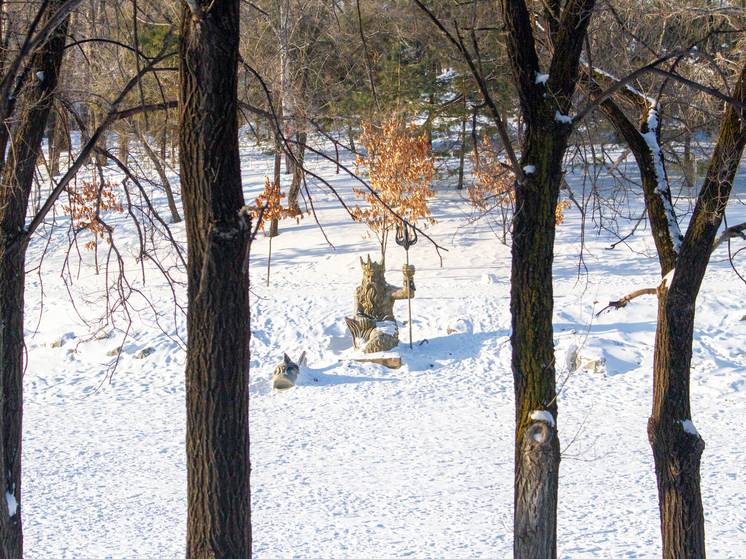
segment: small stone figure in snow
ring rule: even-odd
[[[300,371],[300,366],[303,366],[305,359],[305,352],[303,352],[297,363],[293,362],[286,353],[283,356],[283,362],[278,365],[273,372],[272,381],[272,387],[276,390],[286,390],[293,387],[295,384]]]
[[[396,300],[414,298],[415,293],[414,276],[415,271],[414,266],[404,266],[402,270],[404,287],[400,288],[388,284],[385,279],[384,265],[372,261],[368,255],[367,262],[360,259],[363,275],[362,283],[355,291],[354,318],[344,318],[352,335],[354,347],[365,353],[372,353],[391,350],[399,344],[398,326],[393,313],[393,305]]]

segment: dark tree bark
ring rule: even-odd
[[[671,227],[671,219],[676,219],[672,208],[661,202],[661,191],[670,192],[667,184],[662,189],[649,143],[643,135],[650,130],[644,127],[638,131],[613,99],[607,99],[601,106],[602,111],[628,144],[635,157],[642,176],[647,209],[663,275],[673,270],[673,278],[665,281],[657,288],[658,310],[653,369],[653,408],[648,424],[648,434],[654,457],[658,490],[662,540],[662,555],[664,559],[704,559],[706,553],[703,510],[700,485],[700,462],[705,443],[695,429],[691,417],[689,386],[696,299],[702,282],[729,197],[736,171],[746,143],[746,111],[729,106],[725,111],[715,149],[686,234],[676,243],[677,226]],[[746,66],[744,66],[733,94],[734,99],[742,103],[746,100]],[[646,108],[643,103],[643,122],[649,121]],[[591,91],[600,91],[591,83]]]
[[[248,253],[250,242],[250,223],[242,210],[244,206],[238,148],[237,105],[237,71],[239,36],[239,0],[198,0],[182,6],[180,57],[180,152],[182,188],[188,244],[188,335],[186,371],[188,512],[187,525],[187,557],[191,559],[228,559],[251,557],[249,433],[248,401],[249,329],[249,300]]]
[[[23,389],[23,337],[25,270],[25,256],[29,238],[25,222],[37,159],[41,151],[41,144],[53,102],[63,55],[68,18],[65,18],[48,40],[33,54],[31,70],[16,109],[10,149],[2,171],[0,193],[0,321],[2,332],[0,363],[2,434],[0,453],[0,467],[3,497],[17,505],[15,513],[11,516],[4,502],[0,509],[0,556],[9,559],[21,558],[23,554],[21,479]],[[49,21],[64,2],[56,0],[48,7],[43,22]]]
[[[700,485],[700,461],[705,444],[691,422],[689,384],[696,299],[708,264],[711,252],[731,191],[736,172],[746,143],[746,110],[727,106],[716,145],[685,236],[670,285],[663,281],[658,294],[658,321],[655,340],[652,413],[648,423],[648,434],[654,456],[659,498],[664,559],[705,559],[704,519]],[[746,64],[742,69],[733,97],[742,103],[746,102]]]
[[[556,520],[560,447],[556,425],[557,410],[552,319],[553,306],[552,267],[556,208],[562,175],[562,161],[572,126],[567,117],[578,77],[578,63],[594,0],[569,0],[560,14],[556,14],[558,23],[552,34],[554,49],[548,72],[548,80],[539,80],[540,68],[527,6],[523,0],[502,0],[502,9],[508,40],[508,52],[526,129],[522,140],[520,168],[516,170],[515,213],[513,219],[511,289],[512,342],[512,364],[516,404],[514,524],[514,558],[519,559],[556,558]]]

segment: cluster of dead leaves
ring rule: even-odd
[[[63,206],[64,213],[70,216],[77,228],[87,230],[94,234],[94,239],[85,243],[84,247],[90,250],[96,247],[98,238],[106,238],[110,242],[107,235],[108,228],[100,218],[100,212],[107,211],[122,212],[123,208],[113,192],[114,187],[113,183],[106,181],[100,184],[83,180],[81,187],[68,187],[67,191],[68,199],[68,204]]]
[[[428,201],[435,193],[430,188],[435,171],[431,149],[426,134],[418,134],[414,124],[407,125],[401,117],[394,115],[378,126],[368,122],[362,124],[361,144],[365,147],[366,154],[357,157],[355,163],[357,171],[366,173],[373,192],[366,189],[354,189],[355,195],[366,202],[366,206],[353,208],[351,213],[355,219],[366,224],[378,235],[385,235],[402,218],[413,224],[421,220],[431,224],[436,221],[431,217]]]
[[[515,176],[509,166],[500,159],[500,152],[492,143],[485,133],[478,148],[472,156],[474,179],[474,186],[467,188],[467,196],[472,206],[481,212],[485,212],[492,208],[505,205],[512,205],[514,198],[514,190]]]
[[[467,196],[472,206],[482,212],[486,212],[495,207],[512,205],[515,199],[515,176],[509,165],[500,159],[501,152],[496,148],[485,134],[482,138],[479,147],[472,156],[474,168],[474,186],[467,188]],[[555,224],[561,224],[564,220],[564,210],[572,206],[566,199],[558,202],[555,212]]]
[[[289,217],[294,217],[298,218],[302,217],[302,213],[296,212],[287,208],[282,205],[282,199],[287,195],[280,190],[280,186],[272,181],[267,177],[265,177],[264,184],[264,190],[255,200],[255,206],[251,211],[252,220],[259,220],[258,227],[264,232],[266,224],[270,223],[274,220],[280,220]]]

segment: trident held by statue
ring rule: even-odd
[[[405,250],[406,257],[405,278],[407,282],[408,319],[409,323],[409,344],[411,350],[412,348],[412,323],[411,302],[413,287],[413,281],[410,274],[409,251],[410,247],[416,244],[418,239],[416,228],[400,220],[396,227],[396,241],[397,245],[402,246]]]

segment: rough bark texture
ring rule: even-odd
[[[642,176],[647,210],[663,275],[676,268],[673,280],[658,287],[658,312],[654,354],[653,411],[648,423],[648,434],[655,460],[662,534],[662,556],[666,559],[703,559],[705,555],[704,519],[700,485],[700,463],[705,444],[691,422],[689,384],[696,299],[731,190],[737,167],[746,142],[745,112],[730,107],[725,111],[718,139],[708,171],[679,254],[674,249],[667,215],[660,196],[654,156],[642,134],[650,131],[643,126],[639,132],[614,100],[608,99],[601,104],[602,111],[627,143],[635,157]],[[745,66],[732,96],[742,102],[746,99]],[[648,105],[636,98],[635,103],[642,109],[642,123],[648,121]],[[591,79],[587,84],[592,96],[600,92],[600,88]]]
[[[519,559],[556,559],[556,519],[560,449],[556,426],[557,409],[552,320],[553,305],[552,268],[556,208],[562,175],[561,165],[572,125],[556,118],[556,114],[567,115],[577,80],[579,58],[594,0],[569,0],[562,11],[557,29],[553,36],[555,50],[550,63],[549,78],[545,84],[536,79],[540,71],[528,9],[522,0],[502,0],[502,10],[508,36],[508,50],[514,81],[518,89],[522,115],[526,125],[521,152],[522,173],[518,170],[513,228],[511,291],[512,342],[512,361],[516,406],[514,524],[514,558]]]
[[[0,381],[2,385],[2,446],[0,450],[0,470],[2,474],[0,489],[0,499],[4,499],[6,493],[12,495],[17,504],[16,513],[10,517],[4,500],[0,509],[0,557],[11,559],[23,556],[21,481],[23,386],[23,319],[25,278],[24,274],[25,254],[28,243],[28,234],[25,228],[26,215],[37,160],[40,153],[42,140],[52,105],[64,49],[67,21],[67,17],[47,42],[34,53],[31,70],[16,109],[10,149],[2,171],[0,193],[0,323],[2,327],[2,339],[0,359]],[[50,19],[64,2],[57,0],[50,5],[45,17]]]
[[[241,185],[237,123],[237,76],[239,13],[239,0],[224,0],[220,2],[200,1],[190,10],[183,4],[181,32],[180,105],[180,151],[182,188],[188,244],[188,336],[186,372],[188,508],[187,531],[187,557],[191,559],[224,559],[247,558],[251,556],[249,473],[248,375],[249,351],[248,249],[250,242],[250,223],[241,212],[244,202]]]
[[[516,558],[556,558],[556,515],[560,453],[559,440],[554,428],[542,445],[523,444],[536,425],[530,418],[532,411],[547,410],[556,418],[557,412],[552,318],[553,308],[552,268],[555,227],[555,213],[561,176],[560,166],[566,143],[566,133],[529,125],[521,165],[534,165],[535,169],[516,189],[516,210],[513,221],[511,293],[512,335],[512,363],[516,404],[516,447],[514,553]]]
[[[654,396],[653,413],[648,422],[648,434],[654,457],[659,498],[663,559],[705,559],[704,518],[700,487],[700,461],[705,445],[701,436],[685,431],[683,421],[691,418],[689,395],[689,368],[691,360],[694,313],[694,298],[680,294],[671,295],[664,286],[658,292],[658,313],[654,355]]]
[[[700,460],[705,445],[699,434],[692,428],[689,384],[696,299],[709,261],[711,250],[729,198],[735,176],[746,142],[746,111],[729,106],[725,111],[714,152],[676,263],[676,270],[670,284],[659,287],[658,318],[654,354],[653,412],[648,423],[648,434],[654,457],[659,496],[664,559],[705,559],[704,520],[700,486]],[[742,103],[746,100],[746,64],[742,69],[733,96]]]
[[[556,527],[556,515],[546,515],[544,511],[556,508],[557,485],[559,460],[557,454],[560,446],[556,440],[556,431],[546,422],[536,422],[528,425],[524,431],[520,444],[518,460],[525,475],[516,480],[517,484],[516,490],[522,500],[521,506],[516,508],[516,538],[521,540],[519,545],[521,557],[549,557],[556,552],[545,543],[555,539]],[[544,519],[537,523],[535,519]]]

